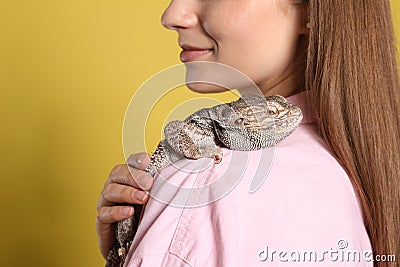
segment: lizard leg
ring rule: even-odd
[[[185,158],[197,159],[203,157],[207,157],[214,158],[215,162],[218,163],[222,160],[222,153],[220,149],[216,144],[214,134],[211,129],[202,127],[195,123],[182,121],[172,121],[164,128],[166,140],[171,147],[175,150],[182,154]]]
[[[214,144],[210,145],[208,145],[199,147],[200,151],[201,151],[202,157],[206,157],[213,158],[215,163],[217,164],[221,162],[223,157],[223,154],[220,148]]]

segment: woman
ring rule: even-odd
[[[277,154],[267,181],[255,195],[240,195],[240,185],[226,197],[206,207],[190,210],[192,218],[184,233],[186,239],[180,245],[175,242],[185,218],[170,207],[162,206],[151,198],[128,258],[128,266],[252,266],[269,262],[274,266],[291,263],[298,264],[300,260],[295,261],[287,254],[272,260],[268,250],[315,250],[318,254],[318,260],[301,261],[306,266],[339,264],[346,266],[395,266],[394,261],[334,261],[325,254],[321,257],[325,249],[335,248],[340,252],[347,248],[363,252],[372,249],[374,255],[400,255],[399,182],[400,161],[399,86],[393,30],[388,0],[361,0],[357,1],[331,0],[322,1],[316,0],[237,0],[199,1],[173,0],[163,15],[162,22],[166,28],[178,31],[180,44],[184,52],[180,55],[183,62],[198,60],[217,62],[229,65],[248,75],[259,87],[265,95],[279,94],[302,107],[306,119],[296,132],[276,147]],[[114,239],[113,232],[114,222],[133,215],[133,208],[117,205],[121,203],[145,203],[149,198],[134,181],[134,176],[146,191],[152,186],[152,179],[142,171],[150,161],[145,153],[129,157],[128,164],[134,167],[129,174],[127,165],[118,165],[112,171],[98,202],[97,230],[102,254],[106,255]],[[205,93],[222,89],[198,84],[189,85],[192,90]],[[171,178],[182,181],[187,178],[177,174]],[[210,171],[209,176],[219,172],[218,168]],[[204,222],[199,222],[199,216],[205,216]],[[253,205],[251,210],[244,205]],[[190,224],[198,229],[190,229]]]

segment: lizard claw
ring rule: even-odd
[[[125,248],[119,248],[118,251],[119,256],[125,256],[126,252]]]
[[[220,150],[218,153],[214,155],[214,160],[215,164],[219,164],[222,160],[223,154]]]

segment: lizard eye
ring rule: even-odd
[[[268,115],[273,115],[276,113],[274,111],[270,110],[267,111]]]
[[[243,118],[239,118],[234,122],[237,124],[241,124],[245,121],[244,120]]]

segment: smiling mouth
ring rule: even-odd
[[[179,46],[183,49],[182,50],[180,54],[180,60],[184,63],[188,62],[193,61],[202,57],[213,51],[213,48],[202,46],[204,47],[196,47],[188,44],[182,43],[184,42],[179,42]]]
[[[207,54],[213,51],[211,50],[213,49],[204,49],[192,48],[190,49],[183,49],[181,53],[180,54],[180,60],[185,63],[186,62],[194,61],[195,60],[202,57]]]

